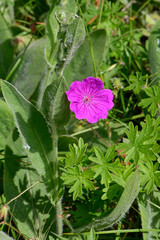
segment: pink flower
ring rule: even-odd
[[[86,119],[90,123],[94,123],[98,121],[100,119],[105,119],[107,116],[109,110],[113,108],[114,104],[112,101],[114,96],[113,95],[112,91],[109,89],[103,89],[103,83],[100,79],[91,77],[82,80],[82,82],[76,81],[71,84],[70,89],[70,90],[66,92],[69,101],[71,102],[70,107],[71,111],[72,111],[76,114],[76,118],[79,119]]]

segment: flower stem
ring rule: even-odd
[[[85,27],[89,42],[90,48],[92,59],[93,66],[94,70],[95,77],[97,77],[97,72],[95,63],[94,54],[93,47],[90,35],[87,27],[85,19],[84,19],[82,11],[79,3],[78,0],[76,0],[80,14],[83,20]]]
[[[52,125],[52,131],[53,149],[53,163],[54,181],[54,186],[55,199],[56,217],[56,226],[57,234],[59,235],[63,233],[63,218],[61,217],[62,215],[62,206],[61,199],[59,199],[59,190],[58,173],[58,136],[55,124],[53,122]]]
[[[97,135],[107,146],[111,147],[111,144],[107,143],[95,130],[96,129],[93,129],[91,125],[85,120],[83,120],[86,124],[87,125],[89,126],[96,136]]]

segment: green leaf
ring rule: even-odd
[[[58,126],[62,126],[67,124],[70,118],[70,115],[69,102],[67,99],[66,92],[65,94],[66,88],[66,84],[64,78],[62,77],[63,78],[59,78],[53,79],[53,82],[46,88],[43,99],[42,106],[42,111],[45,116],[49,121],[50,122],[56,122],[54,123]]]
[[[6,140],[11,130],[13,129],[14,125],[14,120],[13,115],[10,109],[6,103],[4,101],[0,100],[0,150],[1,150],[5,148]]]
[[[160,211],[158,207],[156,207],[156,205],[159,206],[160,193],[158,189],[154,189],[154,191],[149,195],[148,195],[144,193],[139,193],[138,198],[138,205],[139,207],[142,224],[142,228],[145,229],[160,229]],[[147,232],[143,233],[143,240],[156,240],[160,238],[160,232],[155,232],[149,231],[151,232]]]
[[[149,161],[144,161],[140,163],[141,175],[141,185],[144,186],[144,190],[145,189],[147,194],[151,194],[149,193],[153,190],[154,186],[155,183],[159,183],[158,178],[159,174],[160,176],[160,171],[158,171],[159,164],[157,161],[154,165],[152,161],[148,160]],[[160,185],[158,186],[156,187],[159,187]]]
[[[46,41],[45,56],[46,60],[50,67],[54,67],[56,64],[56,59],[55,57],[57,53],[59,46],[59,42],[57,38],[57,36],[59,29],[59,25],[56,18],[55,13],[58,9],[60,9],[59,7],[55,7],[53,2],[53,4],[52,7],[50,9],[47,21],[46,30]]]
[[[117,155],[115,151],[115,146],[111,146],[113,147],[108,148],[107,153],[106,151],[105,157],[102,152],[99,148],[95,147],[95,153],[96,157],[89,157],[89,159],[93,162],[98,164],[93,167],[92,168],[92,169],[95,173],[95,178],[101,175],[101,183],[106,185],[104,186],[108,187],[109,185],[109,183],[112,179],[111,173],[113,173],[118,174],[119,172],[122,168],[118,159],[115,161],[113,161],[116,155]]]
[[[133,90],[135,94],[139,94],[140,91],[145,84],[145,81],[144,81],[147,76],[146,77],[142,77],[139,72],[135,74],[137,75],[136,76],[132,75],[130,75],[129,79],[130,85],[124,89],[125,91],[129,90]]]
[[[74,143],[72,146],[70,143],[69,148],[70,151],[66,154],[66,157],[64,157],[65,162],[65,166],[66,168],[69,167],[77,166],[86,160],[87,156],[86,155],[87,144],[84,144],[84,142],[82,138],[80,138],[78,142],[78,145]]]
[[[129,179],[123,192],[121,196],[119,201],[114,209],[108,216],[103,216],[105,217],[98,218],[86,225],[75,229],[75,232],[85,232],[91,229],[92,226],[95,230],[99,230],[111,227],[114,224],[121,220],[124,216],[127,211],[128,211],[139,192],[140,180],[139,169],[137,169],[132,175]]]
[[[60,47],[62,40],[62,35],[64,34],[66,26],[70,25],[74,21],[76,12],[77,12],[77,6],[74,0],[69,0],[71,1],[63,1],[63,3],[59,0],[55,6],[54,2],[50,10],[47,21],[46,38],[46,47],[45,51],[46,59],[49,65],[53,70],[57,62],[57,59],[58,55],[61,55],[60,51]],[[80,19],[81,23],[77,24],[77,29],[78,29],[77,33],[73,28],[71,29],[75,31],[74,32],[67,29],[68,34],[72,34],[74,35],[69,38],[72,38],[72,45],[76,48],[77,43],[79,44],[81,41],[82,31],[81,27],[83,24],[81,20]],[[70,57],[72,51],[73,53],[73,49],[74,48],[70,49],[70,53],[68,55],[68,61]],[[63,47],[61,47],[62,54],[63,56]],[[65,66],[67,64],[67,60],[66,62]],[[65,67],[64,65],[63,70]]]
[[[25,98],[29,99],[32,95],[37,87],[40,81],[44,78],[45,78],[46,66],[46,62],[44,58],[44,53],[45,39],[41,39],[37,40],[31,44],[30,45],[27,49],[25,53],[18,56],[19,64],[9,79],[12,83],[21,93]]]
[[[72,59],[68,66],[66,67],[64,71],[64,75],[69,86],[73,81],[79,80],[77,81],[80,81],[89,76],[94,76],[94,71],[93,62],[90,45],[88,37],[86,37],[84,42],[83,43],[79,48]],[[94,56],[94,59],[97,71],[99,70],[103,56],[106,40],[106,31],[101,29],[95,31],[91,33],[90,38],[92,43]]]
[[[128,140],[126,143],[119,143],[117,148],[118,150],[122,150],[121,153],[121,154],[126,153],[125,161],[127,162],[128,161],[132,159],[133,159],[136,165],[138,164],[140,158],[140,154],[144,154],[147,159],[151,159],[154,160],[155,158],[153,149],[155,141],[154,138],[154,134],[153,129],[154,129],[152,125],[148,125],[148,121],[147,123],[141,123],[142,127],[142,131],[138,131],[138,126],[134,126],[132,122],[129,123],[129,124],[129,128],[130,129],[126,130],[126,134],[128,137],[129,142]]]
[[[11,64],[13,60],[14,54],[13,46],[11,44],[11,38],[12,36],[9,28],[3,17],[0,12],[0,78],[6,79],[7,73]]]
[[[57,196],[55,196],[54,189],[55,188],[54,183],[55,182],[54,177],[53,160],[54,162],[53,146],[52,139],[49,132],[48,127],[42,114],[29,102],[17,91],[15,87],[5,81],[2,81],[2,91],[5,99],[9,106],[13,112],[15,119],[16,125],[22,137],[24,147],[29,158],[35,168],[40,176],[41,176],[43,181],[46,186],[47,190],[52,201],[54,201]]]
[[[14,239],[10,237],[5,233],[1,231],[0,232],[0,240],[12,240]]]
[[[152,30],[149,39],[149,56],[151,72],[153,76],[154,84],[158,84],[160,79],[160,20],[158,21],[157,21]]]
[[[160,87],[155,85],[154,86],[147,89],[145,89],[145,93],[150,97],[148,98],[142,99],[140,103],[137,105],[142,106],[145,108],[148,107],[148,111],[151,111],[151,115],[154,116],[155,116],[155,115],[159,109],[160,101]]]
[[[75,200],[78,196],[81,197],[82,197],[83,193],[83,189],[84,187],[87,191],[89,189],[94,190],[94,185],[91,179],[93,179],[93,175],[94,175],[91,169],[85,169],[84,171],[78,166],[74,166],[76,167],[68,167],[67,169],[62,175],[61,179],[63,180],[65,185],[71,186],[69,193],[72,193],[73,191],[73,200]]]
[[[7,203],[8,202],[17,196],[30,187],[25,193],[20,196],[14,201],[9,204],[9,210],[16,225],[20,232],[25,235],[30,239],[38,236],[42,239],[45,239],[49,230],[55,231],[54,225],[55,221],[55,210],[47,196],[48,194],[46,190],[45,185],[42,181],[36,184],[37,181],[40,180],[40,177],[36,170],[33,168],[32,164],[26,155],[22,140],[19,136],[19,134],[15,128],[12,135],[11,133],[7,141],[7,145],[5,153],[6,154],[4,176],[4,191]],[[35,185],[32,187],[30,186]]]
[[[84,40],[85,36],[85,27],[83,21],[80,17],[77,17],[73,22],[73,23],[69,25],[66,29],[65,39],[63,44],[62,46],[64,50],[63,59],[61,65],[62,66],[59,66],[60,69],[58,73],[61,77],[62,75],[64,70],[68,64],[69,64],[75,53]]]

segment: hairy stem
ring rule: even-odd
[[[54,181],[54,192],[56,197],[55,201],[56,215],[56,227],[57,233],[58,235],[62,234],[63,230],[63,225],[62,210],[62,206],[61,199],[59,199],[59,189],[58,172],[58,135],[57,133],[55,124],[53,122],[52,126],[52,130],[53,148],[53,163]]]

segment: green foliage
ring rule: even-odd
[[[146,76],[147,77],[140,76],[142,75],[138,72],[135,74],[137,74],[136,76],[132,75],[130,75],[129,80],[130,85],[129,86],[125,88],[125,91],[129,90],[133,90],[135,94],[139,94],[139,93],[142,88],[143,86],[144,88],[145,82],[144,80],[148,77]]]
[[[95,31],[90,34],[90,37],[86,36],[84,42],[79,48],[75,54],[74,58],[71,61],[64,71],[64,75],[69,85],[74,81],[78,80],[80,81],[85,78],[89,76],[94,76],[95,74],[94,66],[93,62],[94,60],[96,70],[98,71],[102,61],[104,53],[106,38],[106,31],[102,29],[100,29]],[[90,49],[92,50],[90,51],[87,50]],[[92,56],[92,51],[93,49],[93,54]]]
[[[64,78],[58,78],[57,76],[57,80],[54,76],[53,81],[47,88],[46,88],[43,99],[42,106],[42,111],[46,118],[50,123],[55,122],[57,126],[62,126],[67,124],[70,118],[69,103],[67,99],[67,97],[65,93],[66,87],[66,83]]]
[[[0,127],[0,150],[4,149],[5,147],[6,142],[6,138],[7,138],[10,132],[13,128],[14,126],[14,122],[13,115],[10,109],[6,103],[4,101],[0,100],[0,124],[1,122]]]
[[[45,39],[40,39],[35,41],[27,47],[26,47],[25,51],[22,51],[15,61],[13,65],[13,70],[10,75],[9,79],[12,83],[21,93],[24,97],[28,99],[32,96],[38,85],[40,81],[42,81],[46,78],[45,73],[46,75],[46,63],[44,57],[44,53]]]
[[[55,212],[55,208],[52,206],[48,197],[48,192],[46,191],[45,184],[40,180],[40,176],[34,168],[32,163],[26,155],[25,149],[22,140],[19,135],[19,134],[15,128],[13,132],[9,137],[7,141],[6,152],[7,157],[6,157],[5,161],[4,178],[8,180],[4,182],[4,190],[7,203],[8,202],[20,194],[25,191],[19,198],[9,204],[9,208],[12,215],[13,220],[15,221],[18,228],[21,233],[31,238],[37,237],[44,238],[48,235],[48,225],[54,232]]]
[[[0,78],[6,78],[9,68],[13,60],[14,55],[13,46],[11,44],[11,39],[12,37],[11,32],[4,18],[0,12]]]
[[[14,239],[8,236],[8,235],[1,231],[0,232],[0,240],[12,240]]]
[[[159,164],[157,161],[154,165],[153,162],[148,160],[149,161],[144,161],[142,165],[142,163],[140,164],[141,174],[142,172],[141,177],[141,185],[144,186],[144,190],[145,189],[147,194],[151,194],[149,193],[154,190],[155,185],[155,183],[158,188],[160,185],[160,171],[158,170],[159,168]]]
[[[32,163],[45,184],[49,195],[52,202],[58,199],[55,194],[53,186],[55,185],[53,165],[53,159],[54,161],[53,155],[52,144],[52,139],[48,129],[48,127],[42,114],[30,103],[10,84],[2,80],[1,84],[3,93],[6,100],[14,114],[15,123],[21,135],[23,142],[24,147],[29,158]]]
[[[83,192],[82,188],[84,184],[85,189],[87,190],[89,189],[94,190],[94,185],[92,181],[94,175],[92,170],[90,169],[86,169],[84,170],[77,166],[74,167],[68,167],[66,172],[63,173],[61,178],[65,182],[63,183],[67,186],[73,185],[72,186],[69,191],[69,193],[72,193],[73,191],[73,200],[75,200],[78,196],[81,197],[82,197]]]
[[[152,86],[154,87],[150,87],[147,89],[146,87],[145,91],[146,95],[150,97],[142,99],[140,103],[139,102],[139,106],[143,106],[144,108],[148,107],[148,111],[151,111],[151,115],[154,116],[157,112],[158,110],[159,112],[160,100],[160,87],[156,85]]]
[[[107,189],[109,185],[110,180],[111,182],[112,180],[111,173],[118,174],[119,174],[122,169],[122,167],[120,164],[119,159],[117,159],[114,161],[115,156],[117,155],[115,151],[115,146],[109,147],[106,153],[105,156],[103,154],[101,150],[96,147],[94,149],[96,157],[90,157],[89,159],[93,162],[97,164],[92,169],[95,173],[95,178],[101,175],[101,184],[104,184]]]
[[[141,159],[141,155],[144,155],[147,159],[151,160],[150,159],[154,160],[155,159],[154,152],[154,147],[156,144],[155,140],[154,139],[154,130],[153,132],[154,127],[152,125],[148,124],[149,122],[149,117],[148,120],[146,123],[141,122],[142,128],[142,130],[140,131],[138,130],[138,126],[134,126],[132,122],[129,123],[129,129],[126,130],[126,134],[128,138],[129,139],[124,139],[124,143],[119,143],[117,148],[118,150],[122,150],[121,153],[126,153],[125,162],[132,160],[134,161],[135,165],[137,165]]]
[[[110,227],[111,226],[115,223],[121,220],[121,219],[128,210],[136,197],[137,197],[138,193],[139,193],[140,179],[139,169],[137,169],[133,174],[128,181],[126,186],[122,194],[118,203],[114,209],[109,215],[102,217],[98,218],[94,221],[85,226],[75,229],[76,232],[83,232],[88,230],[92,227],[96,230],[98,230]]]
[[[159,203],[160,193],[158,189],[154,188],[154,191],[149,195],[148,195],[145,193],[139,193],[138,198],[138,204],[141,214],[142,228],[145,229],[160,229],[160,224],[159,217],[160,219]],[[155,232],[149,231],[151,232],[144,232],[143,235],[143,239],[146,240],[151,240],[151,239],[155,240],[159,239],[160,235],[160,233],[159,232]]]
[[[149,56],[150,62],[151,72],[153,76],[154,85],[159,83],[160,75],[159,69],[160,65],[160,55],[159,51],[160,47],[160,20],[156,22],[156,23],[152,29],[149,39]]]
[[[70,145],[69,146],[69,150],[71,150],[67,153],[65,159],[64,157],[66,167],[71,167],[76,166],[82,163],[86,160],[86,154],[87,144],[84,144],[84,142],[82,138],[80,138],[78,143],[78,147],[76,144]]]
[[[94,185],[92,181],[94,174],[92,170],[88,168],[84,169],[83,169],[82,165],[83,163],[86,159],[85,153],[87,146],[87,144],[84,144],[83,140],[80,138],[78,143],[78,147],[76,144],[73,144],[73,146],[69,145],[69,150],[71,151],[67,153],[65,159],[64,157],[65,163],[66,171],[64,171],[61,178],[67,186],[71,186],[69,193],[72,193],[73,191],[73,200],[74,200],[78,197],[82,197],[83,193],[83,185],[86,190],[90,189],[93,190],[94,190]]]
[[[158,1],[136,1],[120,0],[110,1],[44,0],[40,1],[34,0],[6,0],[0,2],[0,75],[8,81],[1,81],[0,106],[0,199],[1,205],[8,204],[9,212],[7,219],[0,219],[7,221],[6,226],[0,222],[0,231],[10,232],[10,228],[7,224],[12,225],[29,239],[71,239],[86,240],[97,239],[95,230],[105,229],[120,221],[119,227],[142,229],[144,239],[159,239],[159,234],[155,234],[150,230],[160,228],[159,211],[160,161],[159,153],[160,127],[159,107],[160,103],[159,78],[159,57],[160,35],[159,20],[152,29],[155,19],[160,19],[157,13]],[[104,84],[104,88],[112,89],[114,96],[114,107],[108,114],[107,119],[103,119],[91,126],[85,121],[78,121],[70,111],[66,93],[72,82],[79,81],[90,76],[100,77]],[[117,235],[116,238],[139,239],[142,233],[133,233],[128,236]],[[125,216],[138,194],[138,203],[134,201],[134,208],[139,209],[140,214],[135,214],[132,210]],[[15,239],[24,238],[11,227],[10,235]],[[62,237],[63,232],[69,232],[69,236]],[[72,235],[73,227],[78,234]],[[82,235],[80,231],[89,231]],[[0,232],[3,238],[7,236]],[[17,130],[11,131],[16,126]]]

